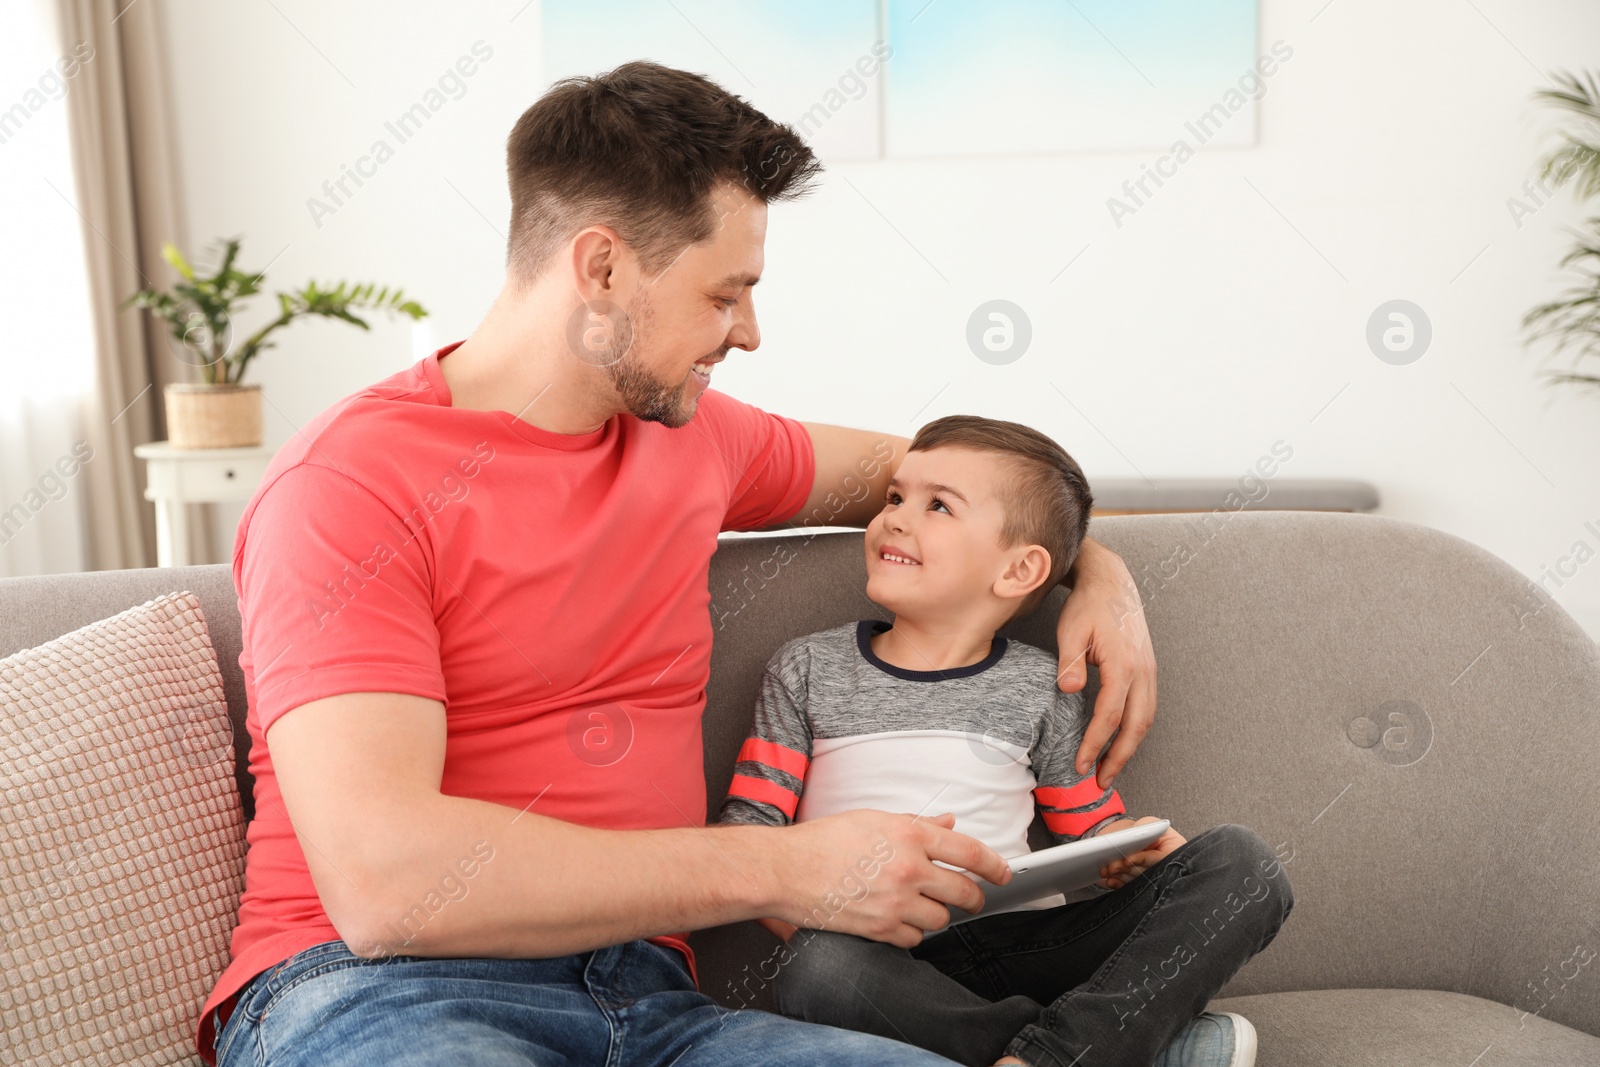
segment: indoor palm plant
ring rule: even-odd
[[[1579,279],[1556,299],[1529,310],[1522,323],[1530,341],[1548,341],[1556,354],[1571,353],[1573,367],[1567,372],[1549,374],[1550,381],[1600,386],[1600,376],[1584,372],[1585,360],[1600,356],[1600,217],[1591,216],[1584,220],[1582,229],[1573,233],[1575,243],[1559,264],[1577,274]],[[1570,183],[1579,200],[1589,200],[1600,194],[1600,82],[1593,71],[1582,75],[1560,73],[1553,76],[1555,87],[1538,91],[1534,97],[1559,109],[1572,123],[1561,130],[1558,144],[1542,158],[1542,179],[1560,186]]]
[[[244,300],[260,291],[265,272],[248,273],[235,268],[240,238],[223,241],[220,265],[209,276],[198,273],[171,242],[163,245],[163,256],[181,276],[170,290],[146,289],[131,295],[122,305],[144,308],[168,325],[177,356],[202,368],[202,382],[167,385],[164,393],[169,438],[173,446],[183,448],[244,447],[262,443],[261,387],[242,383],[243,374],[258,353],[275,345],[268,337],[300,316],[315,315],[340,319],[366,330],[370,326],[355,312],[380,310],[421,319],[428,314],[416,301],[405,299],[401,289],[378,288],[373,282],[351,285],[342,281],[330,289],[311,281],[298,290],[276,293],[279,314],[236,345],[232,340],[232,319]]]

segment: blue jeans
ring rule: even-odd
[[[760,1011],[726,1009],[695,990],[685,961],[677,951],[642,941],[551,959],[431,958],[407,956],[365,960],[352,954],[341,940],[314,946],[261,973],[245,986],[217,1040],[217,1067],[456,1067],[527,1067],[565,1064],[616,1067],[749,1067],[753,1065],[867,1065],[949,1067],[950,1061],[896,1041],[799,1021]]]
[[[1038,1067],[1146,1067],[1252,956],[1272,942],[1294,905],[1288,875],[1265,840],[1244,826],[1227,824],[1200,833],[1118,890],[1057,907],[980,917],[931,936],[911,950],[826,930],[796,932],[773,989],[782,1012],[805,1020],[898,1038],[972,1067],[987,1067],[1005,1053]]]

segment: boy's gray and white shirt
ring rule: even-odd
[[[912,671],[887,663],[874,653],[869,639],[891,624],[870,618],[785,642],[768,664],[761,679],[751,734],[742,746],[720,822],[782,825],[861,808],[926,815],[955,813],[955,829],[979,839],[1006,858],[1029,853],[1027,834],[1036,802],[1056,841],[1077,840],[1125,813],[1115,789],[1100,790],[1091,775],[1077,774],[1074,763],[1088,718],[1082,696],[1058,690],[1056,658],[1036,647],[997,636],[984,660],[969,666],[940,671]],[[1065,899],[1057,896],[1036,906],[1053,906]]]

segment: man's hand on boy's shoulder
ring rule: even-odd
[[[1079,692],[1087,682],[1086,664],[1094,664],[1099,669],[1100,689],[1075,762],[1079,774],[1088,774],[1099,759],[1097,779],[1101,788],[1109,788],[1147,734],[1155,718],[1157,691],[1155,658],[1138,588],[1121,557],[1091,539],[1086,538],[1069,576],[1072,587],[1057,624],[1059,659],[1057,683],[1062,692]],[[1109,741],[1113,744],[1102,760],[1100,753]]]
[[[1186,843],[1186,839],[1175,829],[1170,827],[1167,831],[1146,849],[1112,861],[1101,868],[1102,885],[1109,889],[1116,889],[1126,884]],[[1153,822],[1160,821],[1157,816],[1147,816],[1137,820],[1123,819],[1116,820],[1097,832],[1095,836]]]

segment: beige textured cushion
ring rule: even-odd
[[[191,1064],[193,1019],[228,960],[228,945],[243,880],[244,827],[232,763],[231,730],[218,668],[199,602],[191,593],[167,595],[0,661],[0,992],[0,1064]]]

